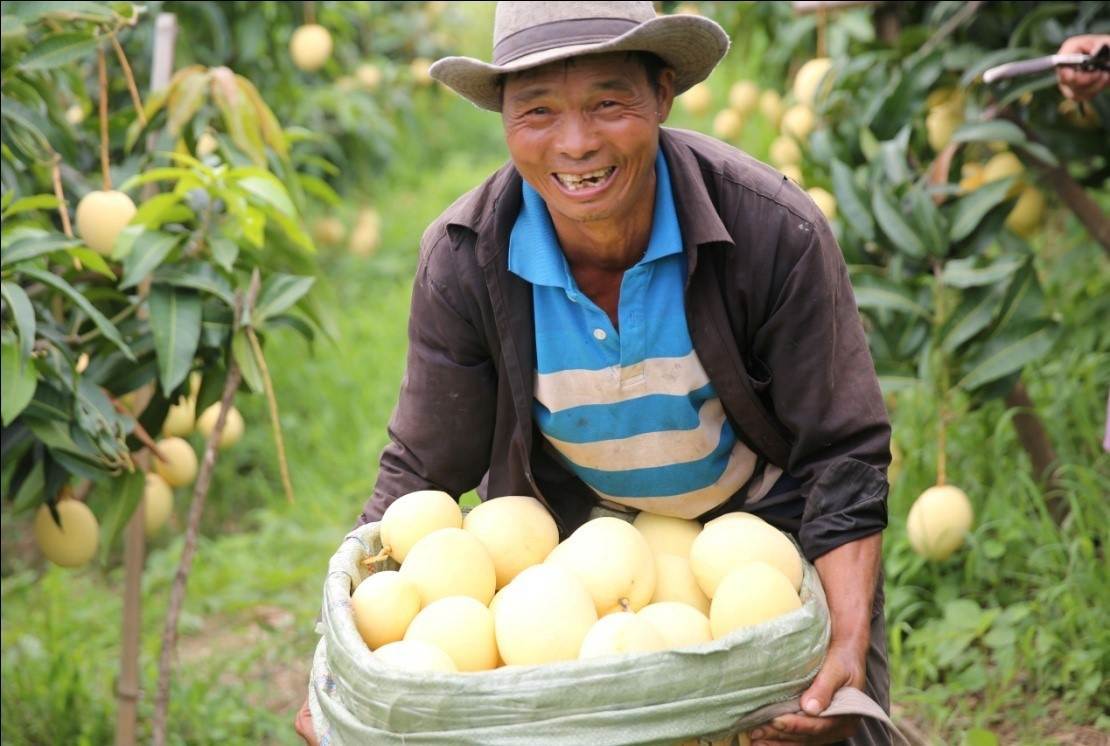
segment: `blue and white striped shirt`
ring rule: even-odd
[[[685,256],[665,158],[660,151],[656,161],[656,198],[651,237],[643,258],[623,274],[618,308],[619,334],[604,311],[580,291],[560,247],[550,216],[540,195],[525,182],[522,208],[510,237],[509,270],[533,284],[534,318],[537,368],[534,381],[534,413],[539,429],[572,470],[604,500],[658,513],[691,519],[725,502],[752,477],[758,462],[756,455],[736,438],[714,389],[693,348],[684,311]],[[756,499],[764,494],[781,472],[769,466],[748,497]]]

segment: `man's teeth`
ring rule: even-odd
[[[557,173],[556,176],[563,185],[569,189],[574,190],[596,185],[596,183],[608,177],[615,167],[607,167],[583,174],[571,174]]]

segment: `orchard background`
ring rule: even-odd
[[[2,737],[4,744],[100,744],[115,741],[118,710],[130,689],[121,676],[125,527],[141,496],[170,405],[184,400],[198,417],[225,394],[246,422],[241,441],[210,450],[211,489],[180,485],[167,524],[149,534],[139,594],[137,740],[152,738],[161,664],[171,663],[163,725],[169,743],[298,743],[290,723],[305,694],[325,564],[369,494],[403,368],[409,295],[419,236],[432,218],[506,159],[498,120],[428,80],[427,64],[446,53],[488,57],[493,3],[5,2],[2,7],[3,165],[3,380]],[[884,568],[895,717],[921,744],[1110,743],[1107,559],[1110,459],[1101,446],[1110,381],[1110,243],[1108,236],[1110,95],[1079,108],[1063,100],[1050,73],[984,85],[980,73],[994,64],[1053,52],[1072,33],[1110,32],[1110,10],[1104,2],[899,3],[809,13],[786,3],[665,3],[659,12],[703,12],[726,26],[734,47],[708,81],[681,98],[669,125],[708,131],[775,165],[806,188],[832,219],[848,262],[893,420],[895,453]],[[905,523],[916,496],[943,481],[968,494],[976,517],[965,544],[944,560],[928,561],[910,548]],[[85,501],[99,522],[96,556],[77,569],[58,567],[42,558],[31,524],[65,492]],[[86,193],[113,188],[127,193],[138,210],[118,239],[98,253],[76,210]],[[169,88],[154,85],[158,15],[174,14],[177,29]],[[166,622],[183,557],[191,569],[177,621]],[[330,51],[303,37],[290,50],[297,27],[315,23],[326,29]],[[181,429],[203,465],[208,430]]]

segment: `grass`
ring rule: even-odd
[[[1068,330],[1052,356],[1029,368],[1024,380],[1057,449],[1071,514],[1062,527],[1052,523],[1001,402],[962,415],[949,432],[949,478],[970,494],[978,520],[967,547],[943,564],[926,563],[910,551],[903,528],[911,502],[935,475],[935,402],[915,391],[899,395],[892,419],[906,461],[891,494],[885,553],[893,694],[899,713],[938,743],[1043,743],[1076,741],[1084,733],[1108,733],[1110,645],[1105,619],[1110,600],[1105,582],[1110,458],[1100,446],[1110,374],[1110,339],[1103,320],[1110,315],[1107,259],[1070,219],[1050,229],[1040,268],[1048,297]],[[218,465],[184,611],[170,717],[173,744],[296,744],[290,721],[304,695],[326,562],[369,496],[404,365],[410,284],[420,234],[433,216],[504,161],[497,117],[433,91],[418,102],[411,128],[398,144],[396,165],[370,194],[354,197],[339,212],[347,218],[360,202],[371,201],[383,216],[383,248],[369,261],[338,253],[325,254],[321,293],[335,323],[338,342],[309,345],[291,334],[277,333],[267,341],[297,500],[289,505],[282,494],[263,398],[240,398],[248,434]],[[122,572],[117,564],[73,572],[43,566],[27,545],[28,518],[5,507],[2,639],[2,744],[101,744],[113,740]],[[181,547],[187,496],[179,491],[174,524],[151,545],[144,581],[142,724],[149,723],[164,610]],[[757,74],[752,58],[736,54],[713,84],[716,100],[724,102],[729,79]],[[763,155],[772,132],[755,117],[739,145]],[[679,108],[672,123],[708,130],[713,115],[695,119]]]

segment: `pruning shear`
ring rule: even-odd
[[[1103,45],[1093,54],[1058,54],[1008,63],[993,67],[983,73],[983,81],[988,84],[997,80],[1042,72],[1060,66],[1073,66],[1085,71],[1110,71],[1110,45]]]

